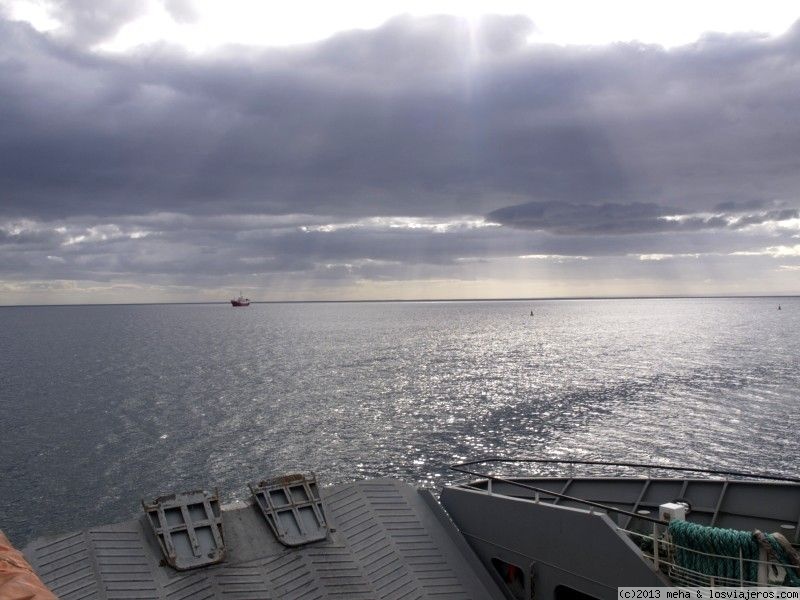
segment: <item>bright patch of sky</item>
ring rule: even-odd
[[[318,41],[343,30],[375,28],[397,14],[424,15],[449,14],[471,19],[483,14],[526,15],[536,24],[529,41],[560,44],[600,45],[633,40],[670,47],[691,43],[708,31],[724,33],[756,31],[771,35],[781,35],[798,17],[796,2],[772,0],[749,2],[678,0],[651,2],[632,0],[529,2],[514,0],[472,1],[432,0],[342,1],[336,2],[300,1],[281,3],[258,0],[148,0],[144,12],[126,25],[111,39],[99,45],[99,49],[121,52],[143,44],[164,41],[195,51],[203,51],[228,44],[263,46],[281,46]],[[54,30],[60,26],[43,0],[6,0],[4,5],[12,18],[27,21],[40,30]]]
[[[404,217],[372,217],[353,222],[337,223],[318,225],[301,226],[300,230],[304,232],[317,232],[328,233],[348,229],[366,228],[379,230],[384,229],[390,229],[425,230],[436,233],[445,233],[460,229],[470,229],[488,227],[499,227],[498,224],[488,222],[481,218],[450,219],[446,221],[434,221],[427,219]]]

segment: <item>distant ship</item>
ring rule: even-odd
[[[240,296],[235,299],[231,299],[230,301],[233,307],[246,307],[250,305],[250,299],[242,296],[240,291]]]

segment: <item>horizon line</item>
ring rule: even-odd
[[[763,298],[800,298],[800,294],[778,294],[762,295],[750,294],[732,295],[728,294],[718,295],[660,295],[646,296],[642,295],[622,296],[570,296],[536,297],[484,298],[461,298],[377,299],[301,300],[263,300],[257,301],[251,300],[249,304],[319,304],[330,303],[334,304],[353,303],[429,303],[458,302],[525,302],[592,300],[648,300],[671,299],[727,299],[748,298],[752,299]],[[171,305],[230,305],[230,300],[226,301],[175,301],[153,302],[130,302],[72,303],[37,304],[0,304],[0,308],[47,307],[113,306],[148,306]]]

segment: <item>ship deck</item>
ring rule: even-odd
[[[181,572],[163,564],[161,551],[145,516],[124,523],[92,528],[71,534],[32,542],[23,552],[44,582],[63,600],[96,599],[294,599],[462,599],[503,598],[496,585],[431,494],[395,480],[381,479],[322,488],[330,530],[327,540],[295,548],[284,547],[276,539],[260,512],[250,502],[223,508],[222,519],[226,550],[224,563]]]

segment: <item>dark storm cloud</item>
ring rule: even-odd
[[[696,211],[726,202],[749,203],[778,199],[794,202],[800,178],[800,131],[794,113],[800,99],[800,75],[794,67],[800,54],[800,27],[775,40],[752,36],[715,36],[673,51],[630,43],[594,48],[524,45],[531,24],[524,18],[487,19],[479,35],[473,37],[464,21],[448,17],[414,19],[403,16],[376,30],[342,33],[324,42],[295,48],[262,50],[232,47],[198,58],[162,45],[115,57],[88,53],[16,22],[1,24],[0,116],[6,124],[0,143],[4,214],[42,216],[139,214],[160,210],[218,213],[318,213],[346,215],[415,215],[480,214],[529,201],[600,205],[647,203]],[[109,16],[75,27],[94,39],[115,29],[115,5],[109,5]],[[71,20],[81,21],[83,12],[73,10]]]
[[[533,26],[527,18],[490,17],[473,33],[465,21],[449,17],[397,18],[375,30],[342,33],[324,42],[280,49],[230,47],[195,57],[162,43],[117,56],[85,49],[110,36],[139,11],[137,3],[107,3],[99,12],[80,2],[51,4],[62,12],[63,28],[52,34],[40,34],[27,25],[0,19],[0,277],[7,280],[36,279],[175,282],[187,285],[269,274],[306,273],[318,279],[357,277],[400,279],[460,272],[518,256],[583,258],[634,257],[639,271],[656,267],[638,263],[637,255],[724,257],[741,250],[768,262],[763,248],[794,248],[798,229],[784,224],[799,217],[800,131],[795,108],[800,105],[800,25],[776,39],[756,35],[712,36],[674,50],[629,43],[602,47],[563,47],[525,43]],[[184,2],[164,4],[177,21],[193,18]],[[587,277],[601,272],[592,259],[592,267],[574,266]],[[384,217],[404,217],[406,222],[379,221]]]
[[[733,201],[727,201],[719,203],[714,207],[714,211],[729,212],[753,210],[761,208],[767,203],[763,200],[754,199],[752,200],[739,202]]]
[[[644,231],[662,230],[663,217],[668,216],[672,211],[666,207],[647,203],[619,204],[608,203],[598,205],[578,204],[552,201],[548,202],[532,202],[500,209],[492,212],[487,217],[490,221],[525,229],[548,231],[565,234],[595,234],[599,233],[614,234],[636,233]]]
[[[308,217],[191,217],[179,214],[121,218],[116,225],[100,220],[87,224],[78,219],[47,223],[26,223],[0,230],[0,279],[20,279],[35,274],[42,278],[65,279],[160,281],[211,286],[239,278],[297,274],[317,279],[356,278],[413,278],[424,272],[456,273],[483,262],[487,274],[493,271],[496,260],[521,260],[559,264],[590,259],[593,266],[581,271],[595,276],[604,269],[598,262],[618,256],[654,255],[668,257],[672,255],[724,256],[740,250],[756,251],[771,246],[797,244],[790,231],[778,237],[773,233],[749,236],[745,246],[737,230],[724,229],[711,236],[699,236],[692,232],[677,232],[668,236],[631,233],[623,236],[551,234],[490,226],[475,226],[471,222],[439,228],[437,224],[364,222],[329,225],[296,225]]]
[[[692,215],[685,209],[647,203],[620,204],[608,203],[593,205],[551,201],[547,202],[533,202],[507,207],[492,212],[486,217],[489,221],[517,228],[551,232],[557,234],[590,235],[619,235],[624,234],[684,232],[725,229],[740,229],[748,226],[799,218],[800,212],[796,209],[784,209],[745,214],[731,213],[704,215]],[[719,204],[734,209],[739,206],[734,203]]]

